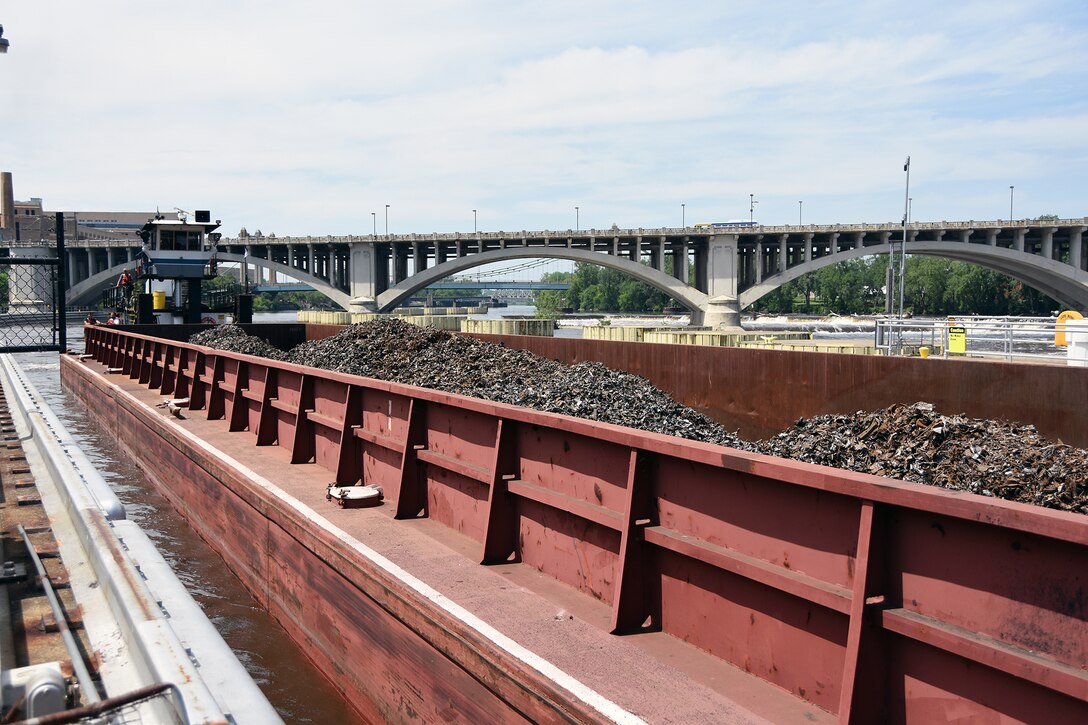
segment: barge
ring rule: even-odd
[[[1088,519],[1075,515],[764,456],[423,389],[295,366],[120,329],[86,328],[87,359],[62,357],[62,381],[129,453],[360,714],[369,721],[931,722],[955,719],[1076,722],[1088,720],[1088,600],[1083,572],[1088,571]],[[746,356],[748,366],[786,370],[836,356],[725,350],[706,354]],[[330,486],[378,485],[386,498],[381,506],[348,510],[325,498]],[[849,375],[796,381],[806,402],[820,386],[841,388],[840,401],[859,395],[859,379]],[[609,343],[615,356],[667,356],[663,346]],[[1062,414],[1049,416],[1052,426],[1084,415],[1082,404],[1044,396]],[[1013,401],[1026,373],[1012,365],[1000,384]],[[164,398],[190,400],[181,418],[162,412]],[[1084,390],[1075,368],[1050,386]],[[908,370],[877,384],[899,390]],[[872,374],[882,362],[851,362]],[[957,395],[938,384],[933,397]]]

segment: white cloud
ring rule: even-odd
[[[417,2],[394,5],[325,0],[304,4],[236,2],[144,3],[59,1],[4,9],[11,52],[0,60],[0,85],[6,110],[0,118],[0,159],[15,174],[17,196],[43,196],[48,206],[85,209],[211,206],[229,231],[242,226],[280,233],[367,232],[389,202],[393,231],[463,230],[477,207],[482,228],[570,227],[576,203],[587,226],[672,224],[683,201],[690,220],[746,216],[749,192],[760,198],[759,216],[767,221],[792,221],[803,198],[806,222],[886,220],[901,214],[903,156],[913,155],[915,196],[936,219],[1000,217],[1009,183],[1023,189],[1025,212],[1084,216],[1088,57],[1081,41],[1088,21],[1078,2],[921,5],[772,2],[749,8],[718,8],[715,3],[588,2],[580,3]]]

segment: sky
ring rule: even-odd
[[[766,224],[899,222],[908,193],[913,221],[993,219],[1039,215],[1088,216],[1088,4],[1084,0],[949,2],[712,2],[449,0],[262,2],[235,0],[49,0],[0,0],[0,20],[11,50],[0,58],[0,170],[13,172],[16,198],[42,197],[47,210],[128,211],[210,208],[229,237],[243,227],[281,236],[384,233],[391,233],[472,232],[527,229],[651,228],[753,217]],[[911,156],[909,191],[902,164]]]

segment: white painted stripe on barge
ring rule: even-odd
[[[376,565],[405,584],[426,599],[483,636],[518,660],[532,668],[614,722],[634,725],[646,722],[581,682],[547,660],[519,644],[435,589],[337,527],[310,507],[288,494],[264,477],[180,426],[175,426],[176,431],[230,468],[243,472],[245,476],[297,510],[309,520],[334,534],[337,538]]]

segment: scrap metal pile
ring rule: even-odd
[[[285,353],[233,326],[219,326],[193,336],[191,342],[209,347],[282,360],[302,365],[434,389],[782,457],[1048,507],[1088,514],[1088,451],[1047,440],[1029,426],[940,414],[930,404],[897,405],[878,411],[800,419],[791,429],[765,441],[744,441],[704,415],[678,403],[641,377],[609,369],[598,363],[568,365],[533,354],[386,318],[347,327],[336,336],[304,343]]]
[[[757,445],[761,453],[1021,502],[1088,514],[1088,451],[1041,437],[1033,426],[939,414],[928,402],[894,406],[873,412],[821,416],[800,420],[790,429]]]

